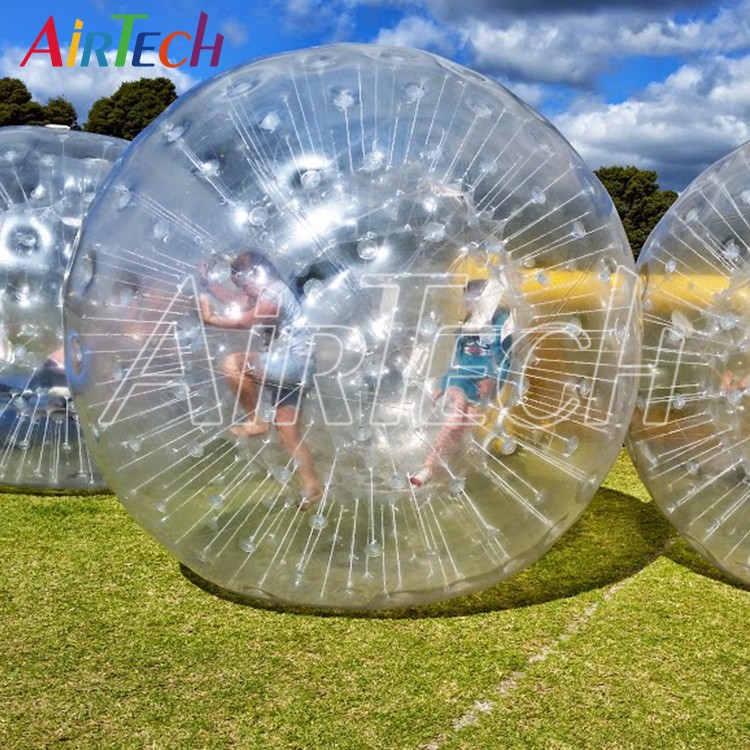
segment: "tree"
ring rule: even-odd
[[[77,114],[72,104],[63,97],[51,98],[45,106],[33,100],[27,86],[19,79],[7,77],[0,79],[0,126],[60,124],[74,126],[77,119]]]
[[[0,126],[34,124],[42,117],[42,106],[33,101],[31,94],[25,84],[19,79],[6,77],[0,79]]]
[[[44,116],[47,124],[65,125],[71,127],[75,125],[77,118],[77,114],[75,109],[69,101],[63,97],[50,98],[44,108]]]
[[[613,166],[597,169],[596,173],[611,197],[622,222],[635,257],[637,258],[646,240],[653,229],[678,196],[674,191],[660,189],[656,171],[638,169],[634,166]]]
[[[143,78],[137,81],[123,83],[112,96],[98,99],[91,108],[84,130],[88,131],[132,140],[154,119],[178,97],[172,80],[161,78]]]

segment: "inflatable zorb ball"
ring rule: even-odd
[[[582,514],[618,452],[631,414],[636,382],[617,376],[637,363],[640,342],[630,250],[608,195],[568,144],[550,125],[495,82],[428,53],[372,46],[342,46],[292,53],[242,66],[192,89],[139,137],[112,175],[85,221],[65,293],[68,369],[93,456],[132,516],[197,574],[234,592],[281,602],[352,609],[406,606],[467,592],[497,582],[536,560]]]
[[[750,251],[750,144],[746,144],[705,170],[679,197],[650,236],[637,262],[643,283],[644,345],[644,372],[628,446],[639,473],[663,513],[692,545],[726,572],[750,583]]]
[[[5,127],[0,129],[0,485],[63,489],[91,489],[103,486],[101,476],[93,465],[81,435],[77,414],[70,397],[64,369],[61,300],[61,287],[78,229],[95,193],[128,143],[123,140],[53,128],[33,127]]]

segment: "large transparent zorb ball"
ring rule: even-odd
[[[64,372],[61,299],[63,277],[81,221],[101,183],[128,142],[97,135],[44,127],[5,127],[0,129],[0,485],[69,489],[102,487],[102,477],[94,467],[82,437],[77,417]]]
[[[636,362],[640,342],[629,249],[611,202],[592,174],[553,127],[493,81],[427,53],[364,46],[341,46],[293,53],[245,65],[196,87],[140,136],[112,176],[85,223],[65,294],[68,366],[93,454],[130,514],[192,569],[217,584],[247,595],[308,605],[350,608],[405,606],[469,591],[496,582],[534,561],[575,521],[593,495],[621,446],[635,396],[634,378],[617,378]]]
[[[670,208],[648,240],[637,262],[643,284],[644,344],[644,372],[628,445],[639,473],[661,510],[689,542],[720,568],[745,581],[750,580],[750,242],[750,144],[745,144],[702,173]]]

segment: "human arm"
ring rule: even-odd
[[[497,380],[492,377],[481,378],[477,384],[477,388],[480,399],[485,400],[491,399],[495,393],[497,384]]]
[[[198,282],[200,287],[217,300],[223,304],[241,304],[246,301],[246,295],[240,290],[234,290],[223,284],[210,280],[209,275],[209,263],[203,262],[200,266],[198,272]]]
[[[212,310],[211,303],[207,295],[200,295],[200,309],[203,322],[216,327],[228,329],[247,329],[257,324],[267,323],[273,323],[279,314],[279,307],[268,299],[261,299],[249,309],[241,310],[237,315],[219,315]]]
[[[218,283],[208,283],[205,287],[206,291],[217,300],[224,304],[233,304],[231,303],[241,304],[246,299],[244,294],[241,292],[236,292],[229,289]]]
[[[513,342],[514,324],[514,320],[512,314],[508,311],[504,309],[496,318],[494,322],[495,334],[492,347],[493,363],[495,369],[494,378],[497,385],[501,384],[506,381],[510,365],[510,354]]]

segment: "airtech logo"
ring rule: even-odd
[[[210,66],[215,68],[219,63],[224,37],[217,33],[212,42],[206,43],[208,14],[200,12],[195,33],[177,30],[165,34],[161,31],[147,29],[149,16],[145,14],[114,14],[111,18],[120,24],[119,35],[115,44],[115,35],[107,31],[84,30],[84,21],[76,19],[70,40],[67,57],[63,60],[56,23],[52,14],[47,20],[19,65],[24,68],[33,55],[47,55],[53,67],[87,67],[93,64],[103,68],[109,65],[106,53],[116,48],[115,67],[155,67],[155,62],[144,62],[143,57],[145,52],[157,52],[160,64],[168,68],[177,68],[186,64],[190,67],[198,66],[202,52],[211,53]],[[132,54],[129,47],[134,38]],[[78,55],[81,50],[80,61]]]

